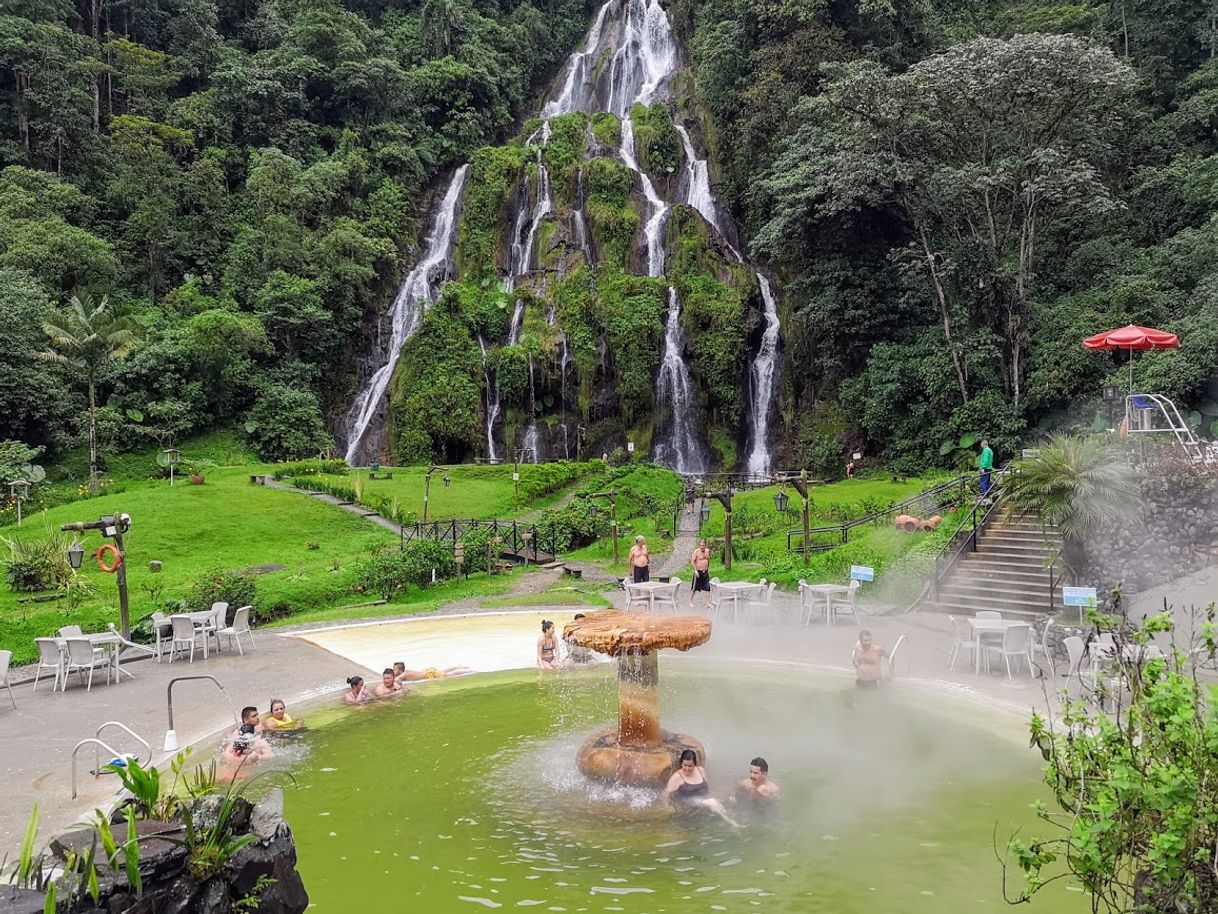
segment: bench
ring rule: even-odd
[[[258,474],[250,474],[249,480],[251,485],[265,485],[265,479],[262,475]]]

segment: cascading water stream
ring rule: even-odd
[[[750,373],[752,400],[750,447],[746,466],[749,474],[756,476],[769,474],[771,459],[768,440],[769,415],[773,401],[780,325],[775,300],[768,278],[758,271],[757,277],[764,305],[765,327],[760,345]]]
[[[697,158],[692,142],[684,125],[677,125],[676,129],[682,141],[686,162],[686,170],[683,188],[683,202],[697,210],[716,231],[720,229],[716,204],[710,185],[708,164],[706,160]]]
[[[648,275],[654,277],[662,276],[664,271],[663,230],[670,208],[660,197],[647,173],[638,167],[634,150],[635,142],[633,124],[628,116],[621,121],[621,140],[620,153],[625,164],[637,174],[643,189],[648,208],[647,218],[644,227],[648,264]]]
[[[707,462],[705,452],[700,443],[694,418],[694,396],[692,378],[684,356],[686,341],[680,321],[680,300],[675,288],[669,287],[669,306],[662,359],[657,384],[657,403],[661,411],[669,411],[667,437],[656,445],[655,454],[657,461],[683,474],[700,474],[707,471]]]
[[[376,453],[365,453],[366,441],[374,421],[380,413],[382,401],[397,363],[402,345],[417,331],[422,314],[434,300],[439,287],[447,277],[449,261],[457,233],[460,203],[469,166],[464,164],[454,172],[448,188],[433,221],[424,256],[404,280],[389,312],[391,331],[389,343],[379,354],[381,365],[362,385],[348,412],[345,427],[347,446],[346,461],[354,465],[362,458],[376,458]]]
[[[494,427],[500,413],[500,397],[497,383],[492,383],[488,364],[486,343],[480,332],[477,337],[483,364],[486,395],[486,417],[485,421],[487,448],[487,458],[493,463],[498,461],[494,438]]]

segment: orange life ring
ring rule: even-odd
[[[108,573],[115,573],[123,561],[123,556],[114,544],[104,544],[96,551],[96,560],[101,571]],[[104,558],[108,553],[111,558],[111,562],[107,563]]]

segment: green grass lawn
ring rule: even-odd
[[[571,492],[596,481],[606,468],[599,462],[571,464],[562,472],[553,467],[524,464],[520,466],[520,495],[513,477],[514,468],[511,464],[491,465],[461,465],[444,468],[433,473],[429,494],[428,519],[509,519],[551,506]],[[365,495],[397,500],[402,508],[422,519],[427,470],[426,466],[383,468],[376,479],[369,478],[367,469],[356,469],[345,475],[320,475],[316,477],[333,484],[348,486],[362,485]],[[530,496],[528,492],[541,488],[545,479],[556,478],[556,474],[562,474],[555,489],[539,496]],[[452,481],[446,486],[443,481],[446,476]],[[391,473],[392,479],[382,478]]]
[[[296,608],[311,608],[368,598],[350,593],[349,566],[376,543],[394,543],[396,536],[354,515],[302,496],[248,484],[248,468],[210,468],[205,485],[141,483],[121,493],[66,504],[31,516],[20,529],[12,525],[0,529],[5,537],[40,537],[68,522],[95,520],[104,514],[128,513],[133,527],[125,539],[132,620],[158,609],[162,601],[185,595],[192,583],[211,570],[282,564],[283,568],[258,576],[258,601],[266,606],[283,601]],[[82,572],[96,592],[69,618],[65,601],[18,604],[19,594],[0,588],[0,648],[13,650],[15,663],[34,657],[33,637],[53,634],[63,624],[78,623],[87,630],[100,630],[119,619],[115,576],[101,573],[87,553]],[[99,533],[85,533],[81,542],[90,552],[103,542]],[[146,590],[159,585],[163,591],[155,603]],[[150,572],[149,560],[163,562],[160,574]]]

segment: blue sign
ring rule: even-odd
[[[1097,606],[1097,593],[1096,588],[1076,587],[1063,587],[1062,594],[1063,606],[1093,607]]]
[[[873,582],[875,577],[875,572],[873,567],[865,566],[851,565],[850,579],[862,582]]]

